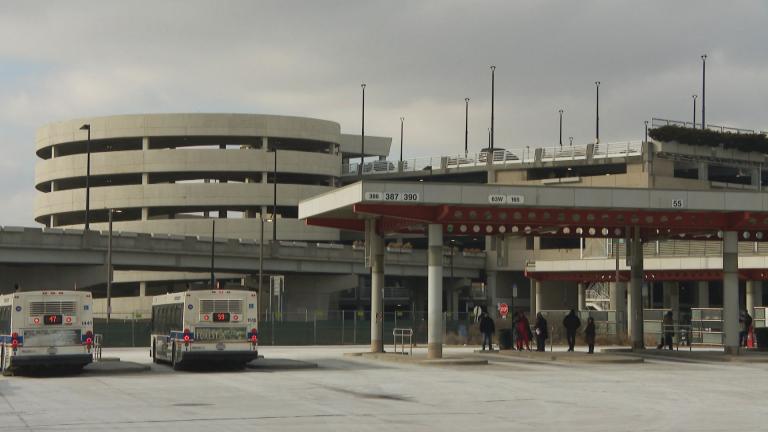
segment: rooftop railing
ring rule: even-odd
[[[435,171],[470,168],[485,169],[490,166],[499,167],[519,165],[537,162],[550,162],[618,157],[637,156],[642,154],[642,141],[621,142],[545,147],[528,147],[495,150],[491,152],[483,151],[478,153],[424,157],[405,160],[380,160],[364,162],[362,175],[382,175],[394,173],[420,173],[429,174]],[[355,176],[360,174],[360,162],[352,162],[342,165],[342,176]]]
[[[696,123],[685,121],[670,120],[668,119],[652,118],[651,126],[655,128],[665,126],[675,126],[689,128],[702,129],[702,123]],[[747,133],[751,134],[758,133],[756,130],[714,125],[715,124],[707,124],[705,129],[726,133],[724,132],[735,133]],[[761,133],[765,134],[766,132],[762,131]]]

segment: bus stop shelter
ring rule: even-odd
[[[412,182],[366,181],[359,182],[299,202],[299,217],[311,225],[364,232],[366,261],[372,267],[371,311],[381,310],[381,289],[384,283],[384,236],[406,233],[427,236],[428,243],[428,358],[442,358],[442,316],[443,248],[445,236],[505,235],[611,238],[627,240],[629,272],[628,321],[632,348],[643,349],[642,284],[644,280],[642,242],[660,239],[723,240],[722,270],[707,276],[723,278],[724,342],[726,352],[737,352],[739,339],[738,240],[763,241],[768,238],[768,196],[757,192],[661,190],[651,189],[523,186]],[[371,327],[371,350],[377,352],[382,351],[381,320],[376,318]]]

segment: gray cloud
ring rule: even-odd
[[[399,136],[399,116],[406,116],[405,151],[407,158],[463,151],[464,97],[470,97],[470,142],[475,151],[486,144],[490,113],[490,64],[497,65],[496,145],[518,147],[557,144],[557,109],[565,109],[564,135],[583,143],[594,139],[594,80],[601,80],[601,139],[610,142],[642,138],[642,121],[653,116],[681,119],[691,118],[691,95],[700,92],[700,54],[708,52],[707,120],[740,127],[766,129],[768,59],[765,55],[767,5],[760,1],[641,1],[431,1],[306,1],[256,2],[245,1],[33,2],[11,1],[0,3],[0,145],[5,152],[0,164],[0,198],[7,205],[0,224],[32,224],[34,128],[48,122],[72,117],[138,112],[249,112],[306,115],[339,121],[346,132],[359,131],[360,82],[367,82],[366,130],[373,134]]]

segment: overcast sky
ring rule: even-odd
[[[340,122],[343,132],[360,133],[360,82],[366,82],[366,133],[399,137],[400,116],[405,116],[405,158],[463,152],[464,97],[470,97],[470,152],[485,146],[490,119],[490,64],[496,65],[496,146],[512,148],[558,144],[558,109],[564,109],[564,135],[578,144],[594,140],[595,80],[601,81],[601,142],[643,139],[643,121],[652,117],[691,120],[693,94],[701,92],[701,54],[707,53],[707,123],[768,130],[768,55],[768,2],[762,1],[464,1],[216,1],[4,1],[0,2],[0,200],[0,224],[34,226],[34,129],[48,122],[84,116],[160,112],[239,112],[311,116]],[[399,138],[394,138],[392,155],[397,157]]]

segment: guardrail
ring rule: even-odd
[[[651,124],[653,128],[665,126],[676,126],[689,128],[702,129],[702,123],[696,123],[685,121],[670,120],[668,119],[652,118]],[[752,134],[756,133],[757,130],[714,125],[712,124],[707,124],[706,129],[714,131],[736,133],[748,133]]]
[[[495,150],[491,153],[486,151],[469,154],[449,155],[415,158],[401,161],[397,160],[381,160],[364,162],[362,175],[383,175],[395,173],[422,173],[429,174],[435,171],[465,168],[472,168],[485,169],[489,166],[498,167],[518,165],[536,162],[549,162],[614,157],[636,156],[642,154],[642,141],[630,141],[626,142],[594,143],[564,146],[525,147]],[[360,162],[352,162],[342,165],[342,176],[355,176],[360,175]]]

